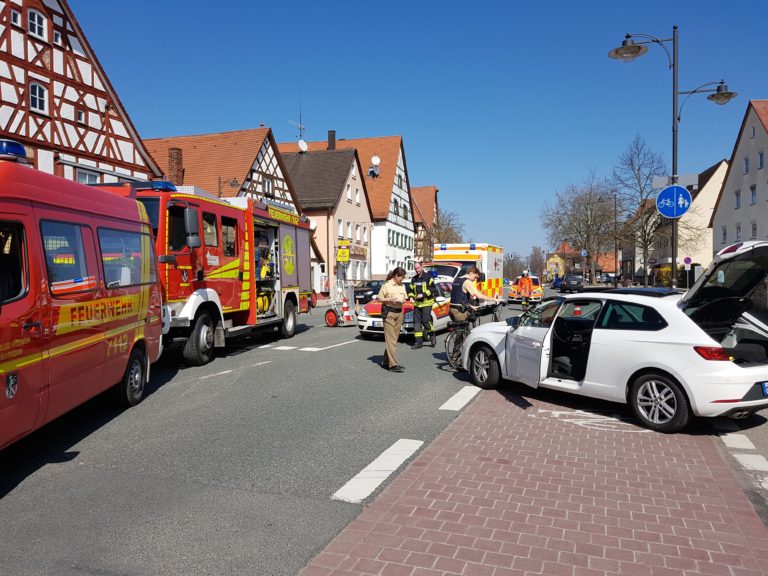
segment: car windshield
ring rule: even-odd
[[[456,265],[431,265],[429,266],[425,266],[425,269],[430,272],[434,272],[438,276],[444,276],[452,278],[456,276],[459,269]]]
[[[541,327],[549,327],[556,316],[557,312],[564,300],[563,298],[556,298],[554,299],[546,300],[534,306],[520,316],[518,326]]]

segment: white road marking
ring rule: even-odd
[[[750,470],[764,472],[768,472],[768,460],[761,455],[751,454],[733,454],[734,457],[745,469]]]
[[[317,351],[321,351],[345,345],[358,342],[358,340],[351,340],[353,341],[348,341],[321,348],[318,348]]]
[[[299,348],[299,351],[305,351],[314,352],[322,350],[322,348],[312,347],[306,347],[302,348]]]
[[[278,346],[273,349],[278,350],[282,350],[286,351],[289,350],[293,350],[297,348],[298,347],[292,346]]]
[[[247,368],[251,368],[260,366],[266,364],[273,362],[271,361],[261,361],[263,362],[258,362],[258,363],[247,366]]]
[[[742,434],[729,433],[721,435],[721,439],[728,448],[739,449],[754,450],[755,446],[746,435]]]
[[[440,410],[459,411],[473,398],[480,392],[480,388],[473,386],[465,386],[455,394],[438,409]]]
[[[232,370],[228,370],[224,371],[199,377],[199,379],[205,379],[220,376],[226,374],[232,373],[234,371]]]
[[[266,344],[262,345],[257,347],[258,348],[269,348],[274,347],[274,344]]]
[[[360,503],[368,496],[412,455],[423,445],[423,441],[406,439],[400,439],[385,451],[370,464],[348,482],[332,496],[332,499],[353,503]]]

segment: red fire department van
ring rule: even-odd
[[[265,327],[279,329],[286,338],[293,337],[298,313],[309,311],[312,296],[310,269],[310,222],[295,213],[245,197],[220,199],[199,189],[178,190],[168,182],[132,183],[148,213],[155,235],[160,277],[170,311],[169,341],[184,342],[183,357],[189,365],[203,365],[212,359],[215,347],[225,347],[227,338]]]
[[[0,141],[0,449],[112,386],[119,401],[128,406],[139,403],[149,376],[149,366],[162,352],[162,288],[158,278],[150,223],[143,205],[128,193],[125,197],[44,173],[24,164],[24,147],[15,141]]]

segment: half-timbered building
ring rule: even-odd
[[[70,8],[65,0],[11,0],[0,2],[0,135],[19,141],[25,145],[28,157],[37,169],[84,183],[113,182],[121,180],[144,180],[160,176],[161,172],[144,146]]]
[[[438,196],[439,189],[435,186],[411,187],[411,195],[413,200],[415,232],[415,259],[423,261],[429,261],[433,259],[436,235],[438,212]]]
[[[402,137],[393,136],[336,140],[335,130],[329,130],[327,141],[308,142],[308,151],[343,149],[356,149],[362,166],[365,183],[374,223],[371,241],[371,278],[382,279],[395,267],[402,267],[408,272],[413,271],[415,240],[414,216],[404,147]]]
[[[177,185],[190,185],[195,186],[219,197],[247,196],[292,212],[301,213],[301,206],[294,192],[270,128],[260,128],[209,134],[148,139],[144,141],[148,149],[170,181]]]

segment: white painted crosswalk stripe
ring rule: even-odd
[[[763,472],[768,472],[768,460],[761,455],[753,454],[733,454],[734,458],[741,464],[741,466],[748,470]]]
[[[457,411],[461,410],[466,404],[480,392],[480,388],[473,386],[465,386],[455,394],[439,408],[440,410]]]
[[[755,446],[745,434],[739,434],[729,433],[721,435],[721,438],[725,445],[729,448],[745,450],[754,450]]]
[[[407,439],[400,439],[385,451],[370,464],[348,482],[332,496],[332,499],[353,503],[360,503],[369,495],[423,445],[423,441]]]

